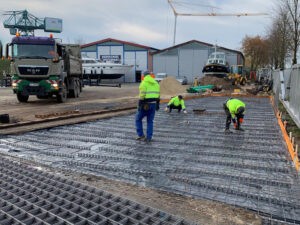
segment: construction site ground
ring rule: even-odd
[[[113,117],[75,125],[64,126],[15,135],[5,135],[0,138],[0,149],[4,157],[32,167],[40,166],[41,170],[102,189],[111,193],[158,209],[199,224],[272,224],[299,223],[299,201],[300,195],[298,177],[289,159],[270,101],[266,98],[261,99],[242,97],[247,104],[247,114],[244,133],[234,133],[226,136],[223,131],[225,119],[222,107],[226,97],[208,97],[186,101],[189,114],[185,115],[174,112],[168,115],[162,110],[166,103],[161,104],[161,110],[157,113],[155,121],[154,140],[150,145],[135,141],[134,110],[117,117]],[[67,103],[57,104],[55,100],[41,100],[31,96],[28,103],[19,103],[10,88],[0,88],[0,114],[9,114],[13,123],[43,120],[41,116],[45,118],[59,117],[63,112],[72,114],[114,109],[136,105],[138,94],[138,84],[125,84],[121,88],[103,87],[85,87],[79,99],[70,99]],[[179,91],[163,89],[163,98],[167,99],[176,94],[183,94],[187,86],[182,86]],[[192,109],[205,108],[205,113],[195,114]],[[61,121],[56,125],[63,125],[65,121]]]

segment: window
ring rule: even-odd
[[[54,45],[46,45],[28,44],[14,44],[13,47],[13,57],[18,58],[35,58],[40,57],[50,59],[54,58],[57,55],[55,51]]]

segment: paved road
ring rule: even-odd
[[[12,92],[11,88],[0,88],[0,114],[9,114],[12,122],[27,121],[40,120],[34,116],[37,114],[40,115],[52,113],[69,111],[76,110],[80,110],[81,112],[85,112],[98,110],[105,109],[118,106],[119,104],[123,104],[136,102],[136,99],[138,95],[138,84],[124,84],[121,88],[111,87],[85,86],[79,98],[71,98],[65,103],[61,104],[57,103],[55,99],[38,99],[34,96],[30,96],[28,103],[19,103],[16,97]]]

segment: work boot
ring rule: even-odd
[[[135,139],[137,140],[144,141],[146,139],[144,135],[142,136],[140,136]]]
[[[225,134],[231,134],[233,132],[229,130],[230,129],[225,129]]]
[[[236,130],[241,131],[245,131],[243,128],[239,127],[240,128],[236,128]]]
[[[153,140],[151,139],[146,138],[145,141],[147,144],[151,142]]]

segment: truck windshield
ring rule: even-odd
[[[42,58],[51,59],[55,57],[56,55],[54,49],[54,45],[46,45],[26,44],[14,44],[13,47],[13,57],[16,58]]]

